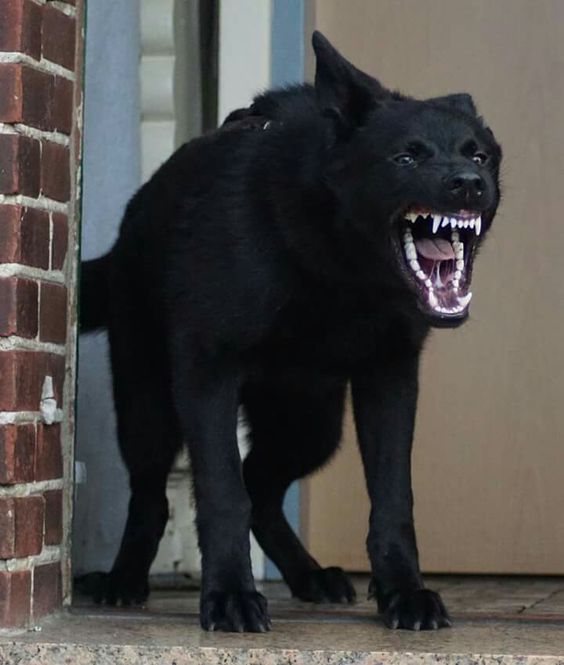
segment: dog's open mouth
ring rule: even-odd
[[[472,264],[477,241],[482,229],[482,218],[480,213],[464,210],[451,213],[442,213],[416,208],[412,208],[403,214],[400,223],[400,242],[401,252],[405,265],[405,271],[413,286],[417,289],[422,309],[434,318],[459,320],[466,316],[472,294],[469,290],[472,272]]]

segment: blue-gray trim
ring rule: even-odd
[[[139,63],[140,39],[138,2],[111,0],[95,0],[87,3],[83,147],[83,180],[81,253],[84,260],[106,253],[115,240],[125,205],[140,183],[140,118]],[[76,487],[73,535],[73,568],[75,574],[109,569],[118,550],[129,499],[128,478],[119,454],[115,429],[107,337],[103,333],[81,337],[79,349],[76,460],[86,464],[88,481]]]
[[[271,82],[273,87],[304,82],[304,31],[305,11],[304,0],[272,0]],[[284,512],[291,526],[298,532],[300,523],[300,490],[297,482],[288,489],[284,504]],[[280,579],[281,575],[277,567],[267,558],[265,569],[265,579]]]

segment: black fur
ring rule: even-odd
[[[457,325],[467,316],[440,316],[428,311],[397,250],[398,219],[414,203],[435,210],[471,207],[481,212],[487,230],[499,202],[498,169],[501,152],[466,94],[419,102],[392,92],[348,63],[318,32],[313,38],[318,64],[315,86],[304,85],[263,94],[250,109],[234,112],[222,129],[183,145],[136,194],[127,207],[118,240],[107,257],[83,265],[83,330],[105,324],[109,331],[120,447],[130,473],[132,494],[122,546],[102,596],[108,603],[142,601],[148,594],[147,575],[167,520],[166,479],[183,440],[188,444],[193,473],[202,564],[201,623],[206,630],[263,631],[270,627],[265,600],[255,589],[249,558],[249,528],[280,569],[293,594],[307,601],[354,601],[354,589],[341,569],[321,567],[304,548],[282,514],[282,501],[288,485],[323,465],[338,447],[346,385],[351,381],[356,423],[372,508],[367,542],[372,566],[372,590],[389,627],[433,629],[451,623],[438,595],[423,588],[413,527],[410,458],[416,403],[419,354],[431,325]],[[238,407],[242,403],[250,426],[251,450],[241,469],[236,437]],[[479,194],[446,182],[461,171],[480,175]],[[396,154],[414,150],[414,142],[431,151],[408,168],[398,165]],[[484,166],[464,152],[469,142],[489,158]]]

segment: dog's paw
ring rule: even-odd
[[[317,603],[351,603],[355,601],[356,597],[356,592],[350,580],[346,574],[341,568],[335,567],[331,567],[322,569],[312,570],[301,576],[297,583],[292,589],[293,596],[305,601]]]
[[[121,571],[112,571],[102,578],[93,593],[94,602],[114,606],[119,605],[123,606],[138,605],[143,605],[149,596],[149,587],[148,580],[146,575],[138,575]]]
[[[393,592],[389,597],[383,613],[385,624],[392,629],[425,630],[435,630],[452,625],[446,609],[438,593],[426,589]]]
[[[202,595],[201,603],[200,620],[203,629],[209,631],[242,632],[265,632],[269,630],[271,625],[267,609],[267,601],[263,595],[255,591],[240,591],[238,592],[212,592]]]

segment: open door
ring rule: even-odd
[[[503,170],[504,200],[496,222],[476,266],[471,321],[458,331],[434,331],[424,354],[414,456],[416,519],[423,570],[438,572],[564,574],[564,354],[561,347],[564,334],[564,225],[561,220],[564,204],[564,3],[559,0],[400,0],[352,1],[316,0],[314,22],[354,63],[383,80],[384,84],[424,98],[457,91],[470,91],[500,140],[505,154]],[[341,565],[352,570],[367,570],[364,541],[369,508],[350,418],[342,451],[330,467],[307,483],[303,508],[303,529],[314,555],[327,565]]]

